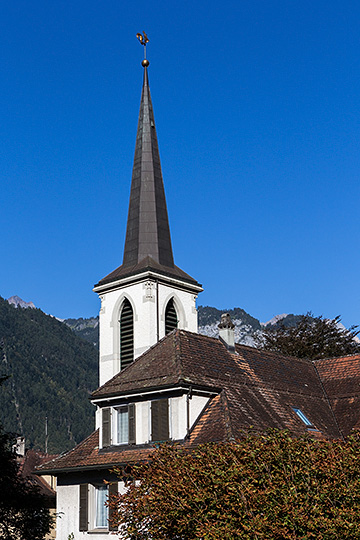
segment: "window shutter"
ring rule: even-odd
[[[128,407],[128,411],[129,431],[129,441],[128,439],[129,444],[135,444],[136,442],[135,421],[135,404],[129,404]]]
[[[169,439],[169,422],[168,403],[168,399],[162,399],[160,400],[152,401],[151,406],[151,417],[152,437],[152,441],[164,441]]]
[[[111,442],[111,430],[110,419],[111,421],[110,414],[110,408],[106,408],[102,409],[102,445],[103,447],[108,446],[110,446]]]
[[[112,496],[118,493],[118,482],[109,484],[109,499],[110,501]],[[115,512],[110,506],[109,509],[109,530],[112,531],[116,530],[119,528],[117,526],[112,524],[111,521],[113,516]]]
[[[80,484],[79,511],[79,531],[88,531],[88,484]]]

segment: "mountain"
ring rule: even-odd
[[[29,309],[17,307],[0,297],[0,375],[10,376],[0,387],[0,419],[5,429],[25,436],[27,446],[43,450],[45,442],[45,421],[48,417],[48,452],[58,453],[69,449],[89,435],[93,427],[94,408],[89,401],[90,392],[98,387],[98,353],[96,348],[79,337],[65,324],[35,308]]]
[[[32,303],[34,302],[26,302],[20,298],[21,297],[14,295],[16,296],[12,296],[9,298],[7,300],[8,303],[14,305],[14,307],[29,308],[33,308],[34,310],[36,306]]]
[[[256,345],[259,335],[261,335],[261,324],[258,319],[253,317],[240,308],[236,308],[223,310],[208,306],[198,306],[199,333],[214,337],[218,336],[218,326],[222,313],[229,312],[232,319],[235,325],[235,341],[241,343],[251,346]],[[99,340],[98,330],[99,332],[99,318],[96,317],[86,319],[82,318],[76,319],[65,319],[64,322],[74,331],[76,335],[90,342],[98,348]]]
[[[219,337],[218,325],[221,318],[221,314],[225,312],[230,314],[232,320],[235,326],[235,342],[241,343],[250,346],[255,346],[261,335],[261,325],[258,319],[253,317],[240,308],[220,310],[216,308],[208,306],[198,306],[198,315],[199,333],[205,335],[212,337]]]
[[[68,319],[64,320],[65,324],[71,328],[75,333],[79,337],[91,343],[98,349],[99,345],[99,316],[90,318]]]

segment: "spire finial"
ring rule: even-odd
[[[143,33],[137,33],[136,36],[139,41],[144,47],[144,60],[142,61],[142,65],[143,67],[147,67],[149,66],[149,62],[146,57],[146,46],[149,41],[149,40],[146,33],[143,30]]]

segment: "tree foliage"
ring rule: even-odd
[[[340,315],[333,319],[326,319],[321,316],[315,317],[309,313],[300,317],[296,325],[291,327],[281,324],[276,327],[266,327],[263,332],[263,337],[264,341],[261,346],[266,350],[300,358],[319,359],[347,355],[360,352],[360,344],[353,339],[360,333],[355,325],[348,330],[340,325],[341,320]]]
[[[0,538],[4,540],[42,540],[49,531],[52,523],[49,511],[46,507],[46,502],[44,497],[40,493],[37,487],[28,480],[23,478],[19,473],[15,454],[11,450],[12,437],[3,431],[0,425]]]
[[[44,449],[45,437],[45,417],[48,417],[48,452],[55,453],[70,449],[90,434],[93,428],[94,409],[89,400],[89,394],[98,386],[98,354],[96,348],[79,338],[63,323],[37,309],[16,308],[0,297],[0,360],[2,364],[1,375],[11,375],[0,388],[0,398],[1,420],[6,431],[19,433],[26,436],[27,446]]]
[[[251,434],[234,443],[207,443],[190,452],[178,446],[165,445],[156,450],[150,462],[138,465],[132,472],[133,478],[128,478],[126,494],[112,496],[110,504],[112,520],[128,540],[166,540],[170,538],[181,540],[230,540],[235,539],[258,540],[314,539],[319,540],[352,540],[360,537],[360,440],[358,436],[351,437],[346,443],[313,440],[309,438],[293,438],[286,432],[273,431],[262,435]],[[125,472],[117,471],[121,480]]]

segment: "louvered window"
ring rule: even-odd
[[[126,299],[125,299],[121,313],[120,320],[120,369],[122,370],[126,367],[133,362],[134,356],[134,344],[133,315],[133,311],[130,302]]]
[[[151,401],[151,440],[159,442],[161,441],[165,441],[169,439],[169,414],[168,399],[162,399],[158,400]]]
[[[165,314],[165,335],[166,335],[176,328],[178,324],[177,315],[175,308],[173,299],[171,299],[168,303],[166,307]]]

